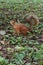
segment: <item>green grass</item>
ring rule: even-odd
[[[8,2],[16,3],[14,2],[18,3],[29,2],[31,1],[29,0],[0,0],[0,3],[2,1],[10,3]],[[33,2],[43,2],[43,0],[30,0]]]
[[[22,19],[22,23],[24,23],[23,20],[23,16],[24,16],[28,13],[34,11],[36,15],[37,14],[39,17],[43,17],[43,13],[42,15],[43,11],[43,4],[39,2],[43,2],[43,0],[4,0],[0,0],[0,20],[3,20],[1,21],[0,22],[0,24],[2,27],[5,22],[4,30],[5,28],[5,31],[9,31],[11,33],[6,33],[4,36],[2,42],[4,39],[5,43],[6,44],[2,44],[2,46],[0,42],[0,47],[2,47],[2,51],[0,51],[0,56],[4,56],[5,58],[0,57],[1,60],[0,61],[1,64],[0,65],[34,65],[38,64],[39,65],[39,64],[42,65],[43,65],[43,62],[42,58],[43,60],[43,44],[39,45],[41,44],[36,40],[30,40],[28,39],[31,38],[35,37],[33,38],[37,39],[38,35],[37,37],[37,33],[39,36],[40,33],[38,32],[41,32],[41,28],[43,28],[43,23],[42,23],[37,27],[40,29],[36,30],[38,29],[33,30],[33,32],[35,35],[34,37],[33,34],[29,33],[27,37],[21,36],[14,36],[12,35],[14,31],[13,28],[13,26],[12,28],[8,22],[10,22],[10,19],[13,17],[14,18],[18,18],[19,15],[20,23]],[[31,59],[32,60],[35,61],[33,60],[37,61],[33,63],[35,64],[31,64]],[[25,64],[24,63],[24,61],[27,61],[27,63]],[[17,13],[12,15],[13,14],[11,14],[12,12],[15,13]],[[29,59],[30,60],[29,63],[27,60]],[[26,4],[24,3],[27,1],[28,1]],[[6,2],[2,4],[1,2]],[[17,3],[22,3],[20,4],[15,4]],[[16,17],[16,16],[18,12],[18,16]],[[5,10],[6,8],[7,10],[8,11]],[[6,53],[4,53],[5,50]],[[42,61],[42,62],[39,61],[42,60]],[[24,12],[23,14],[21,13]],[[2,7],[2,11],[1,9]],[[9,12],[10,14],[8,14]],[[25,9],[27,10],[24,10]],[[7,14],[9,15],[6,15]],[[6,60],[8,61],[5,61]]]

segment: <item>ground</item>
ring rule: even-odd
[[[35,0],[33,2],[31,1],[32,2],[28,1],[30,2],[26,1],[23,1],[23,0],[19,2],[20,1],[17,2],[12,0],[10,3],[10,0],[8,1],[4,0],[6,1],[1,0],[3,1],[0,0],[0,57],[1,61],[0,59],[0,65],[43,65],[43,4],[42,0],[41,1],[37,0],[39,1]],[[34,12],[39,18],[40,23],[39,24],[37,28],[33,29],[33,33],[30,33],[29,31],[28,36],[22,36],[24,35],[16,36],[18,35],[13,35],[14,30],[12,26],[11,26],[9,22],[10,22],[11,19],[19,19],[21,23],[25,24],[28,28],[29,24],[27,23],[25,23],[24,18],[26,15],[30,13],[30,12]]]

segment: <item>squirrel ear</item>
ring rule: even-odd
[[[16,21],[12,20],[11,19],[10,24],[14,24],[15,22]]]

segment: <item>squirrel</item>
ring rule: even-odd
[[[39,19],[38,18],[34,13],[30,13],[30,14],[24,17],[25,22],[29,23],[31,27],[33,26],[37,27],[39,23]]]
[[[31,28],[26,27],[23,23],[16,23],[16,21],[15,20],[11,20],[10,23],[13,27],[14,28],[16,33],[17,33],[18,37],[21,33],[22,34],[25,36],[26,36],[28,31],[31,31]]]

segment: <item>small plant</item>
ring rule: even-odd
[[[8,61],[4,59],[4,58],[0,56],[0,65],[7,65],[8,63]]]

